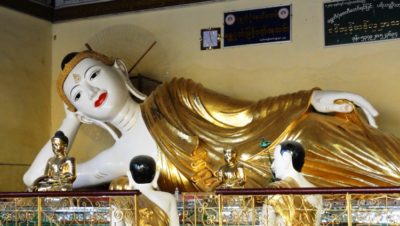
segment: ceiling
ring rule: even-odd
[[[147,10],[172,6],[176,6],[202,2],[210,2],[213,0],[1,0],[0,5],[17,10],[30,15],[53,22],[63,21],[68,20],[102,15],[120,13],[132,11]]]
[[[31,2],[32,2],[56,9],[74,6],[78,6],[81,5],[98,3],[110,1],[114,1],[112,0],[27,0]]]

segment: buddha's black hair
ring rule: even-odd
[[[303,147],[300,143],[293,141],[286,141],[281,143],[280,144],[281,148],[280,152],[282,156],[284,152],[290,152],[292,156],[292,162],[293,166],[296,171],[301,172],[301,170],[304,164],[305,154],[304,148]]]
[[[133,179],[135,182],[139,184],[150,183],[152,182],[155,176],[156,170],[156,164],[154,159],[149,156],[144,155],[140,155],[133,158],[130,162],[129,168]]]
[[[78,53],[79,52],[72,52],[68,54],[63,58],[63,59],[61,63],[61,69],[63,70],[66,64],[72,60]]]
[[[68,145],[69,141],[68,137],[64,135],[66,134],[62,133],[64,132],[60,130],[58,131],[57,131],[53,137],[54,138],[58,138],[62,140],[62,141]]]

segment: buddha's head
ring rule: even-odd
[[[150,183],[154,180],[156,173],[156,163],[154,159],[152,157],[144,155],[140,155],[133,158],[131,159],[129,167],[132,178],[136,184],[145,184]]]
[[[294,170],[300,173],[302,168],[304,164],[305,153],[303,148],[301,144],[297,142],[293,141],[285,141],[276,146],[274,153],[274,160],[271,167],[277,179],[284,179],[288,173]]]
[[[90,118],[103,121],[107,121],[113,118],[119,112],[126,102],[129,97],[130,99],[128,86],[127,71],[125,65],[119,60],[112,60],[106,56],[93,51],[84,51],[77,53],[70,53],[64,58],[61,65],[62,69],[57,82],[57,91],[69,110],[73,112],[77,111]]]
[[[237,155],[236,151],[232,148],[228,148],[224,149],[224,158],[226,162],[231,164],[235,163],[237,159]]]
[[[54,154],[66,156],[67,154],[67,149],[69,141],[68,142],[68,137],[66,137],[62,131],[57,131],[53,137],[52,136],[51,141],[52,147]]]

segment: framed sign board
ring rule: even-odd
[[[202,50],[206,50],[219,49],[221,46],[221,29],[219,28],[209,28],[207,29],[202,29],[201,31],[201,35],[200,42],[201,40],[200,49]]]
[[[228,12],[224,13],[224,46],[226,47],[242,45],[263,43],[272,42],[290,41],[291,37],[291,5],[285,5],[285,6],[257,9],[242,11]]]
[[[346,0],[344,1],[337,1],[324,3],[324,22],[325,46],[376,41],[400,38],[400,2],[391,0]]]

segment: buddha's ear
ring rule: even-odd
[[[160,169],[157,167],[155,174],[155,175],[152,182],[152,186],[155,190],[159,190],[158,181],[160,174]]]
[[[130,93],[140,100],[145,100],[147,96],[135,88],[133,84],[131,82],[129,78],[129,74],[127,69],[123,61],[122,60],[117,58],[114,62],[113,67],[121,71],[122,72],[121,75],[124,82]]]
[[[128,74],[128,69],[126,67],[125,63],[120,59],[116,58],[114,61],[113,67],[120,70],[124,75],[127,74]]]

